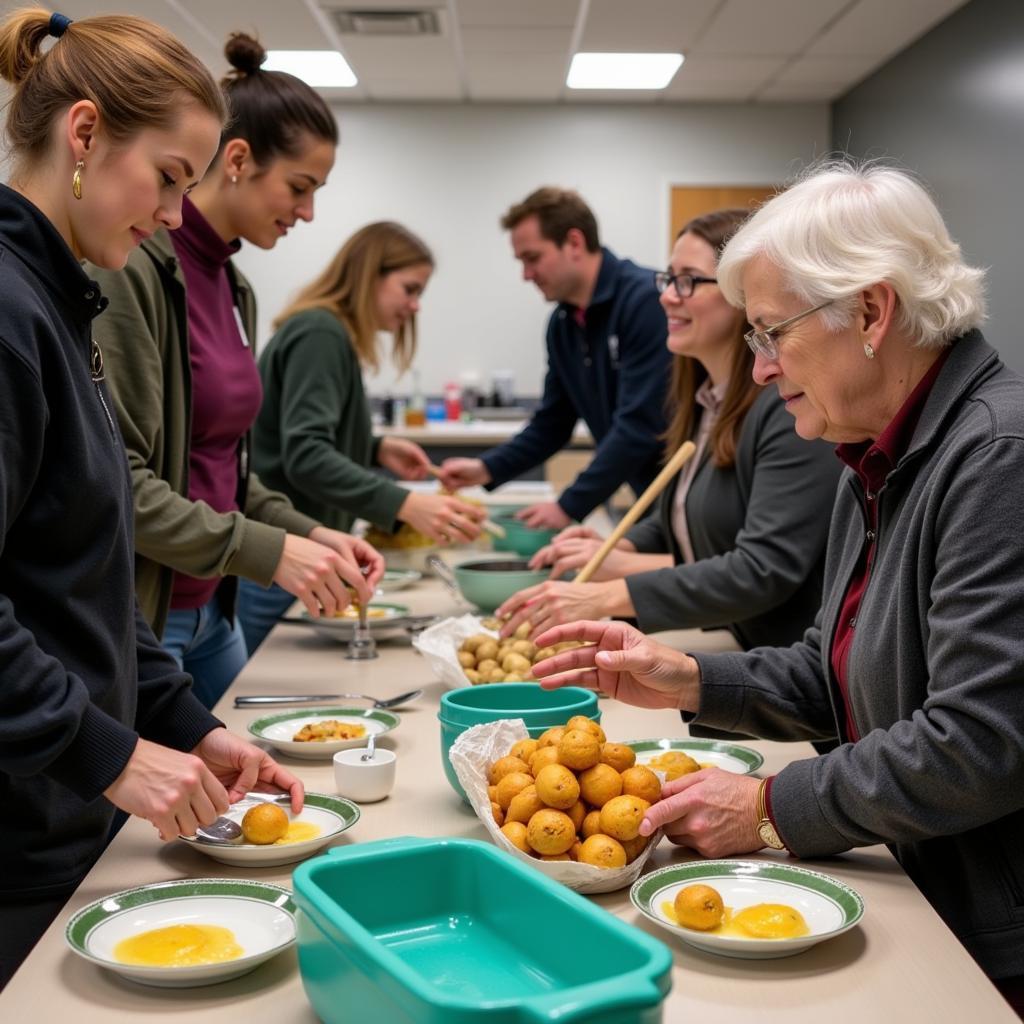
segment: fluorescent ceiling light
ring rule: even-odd
[[[294,75],[313,87],[354,87],[357,83],[356,76],[340,52],[333,50],[271,50],[262,68],[266,70],[281,71]]]
[[[678,53],[576,53],[572,60],[566,83],[569,88],[578,89],[663,89],[667,86],[683,62],[683,56]]]

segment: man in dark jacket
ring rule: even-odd
[[[619,258],[600,245],[595,216],[577,193],[548,187],[539,189],[505,213],[501,225],[510,232],[515,257],[522,262],[524,279],[533,282],[547,299],[558,303],[547,325],[548,366],[542,401],[530,422],[515,438],[475,459],[445,459],[443,483],[452,490],[477,483],[493,488],[544,462],[568,443],[579,418],[585,421],[597,445],[593,461],[555,501],[531,506],[522,513],[529,526],[559,529],[582,519],[626,482],[638,495],[658,472],[665,421],[665,393],[670,374],[670,355],[666,347],[666,325],[651,271]]]

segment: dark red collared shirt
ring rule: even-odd
[[[830,664],[842,697],[846,739],[854,743],[860,736],[851,709],[847,663],[855,633],[858,611],[869,581],[877,545],[878,519],[878,495],[888,475],[907,451],[930,392],[951,350],[946,346],[877,440],[837,445],[836,455],[857,474],[864,491],[864,510],[866,527],[863,546],[842,602],[830,653]],[[778,831],[771,806],[772,777],[768,781],[765,794],[766,812]]]

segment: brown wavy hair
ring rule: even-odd
[[[103,131],[114,144],[127,142],[145,128],[168,129],[181,113],[182,93],[225,123],[228,111],[222,92],[207,69],[175,36],[148,20],[132,16],[98,16],[72,21],[45,54],[40,47],[50,34],[51,11],[39,7],[17,10],[0,22],[0,75],[15,86],[6,119],[6,141],[19,173],[39,163],[50,152],[52,123],[71,105],[81,100],[93,101],[101,115]]]
[[[711,456],[716,467],[727,468],[734,465],[738,441],[744,419],[762,389],[752,378],[754,357],[742,335],[751,328],[742,318],[734,335],[728,342],[733,351],[732,368],[721,408],[708,442]],[[699,361],[687,356],[678,356],[673,360],[672,375],[667,401],[670,423],[664,436],[666,443],[666,461],[692,435],[696,418],[696,392],[708,375]],[[676,239],[690,232],[707,242],[715,252],[716,260],[731,237],[754,211],[742,208],[727,208],[698,216],[683,226]]]
[[[421,264],[434,265],[434,258],[429,248],[419,237],[398,223],[383,220],[366,225],[347,240],[321,275],[305,288],[274,322],[275,329],[291,316],[312,309],[324,309],[339,319],[347,329],[362,366],[378,370],[381,365],[376,320],[376,285],[380,278],[392,272]],[[416,318],[413,314],[394,335],[392,358],[400,373],[404,373],[413,362],[417,341]]]

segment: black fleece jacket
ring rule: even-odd
[[[190,679],[160,647],[137,610],[133,574],[133,508],[126,455],[92,346],[91,323],[106,304],[57,231],[37,208],[17,192],[0,185],[0,810],[0,902],[33,901],[71,893],[102,849],[115,809],[101,794],[123,770],[140,736],[180,749],[190,749],[218,723],[191,694]]]

